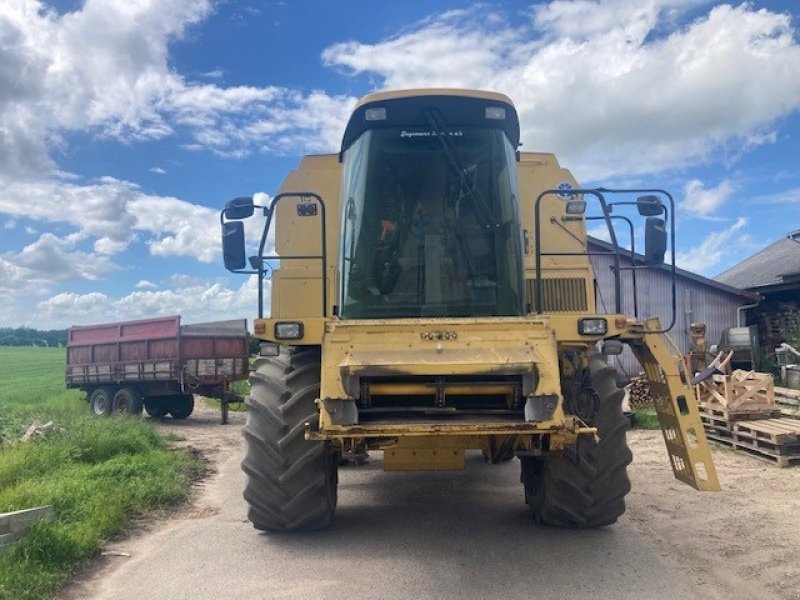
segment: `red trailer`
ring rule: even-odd
[[[186,325],[180,325],[180,315],[152,319],[73,327],[68,330],[66,371],[66,387],[84,389],[92,412],[100,417],[113,413],[140,414],[143,408],[149,415],[159,418],[169,414],[176,419],[185,419],[192,413],[194,406],[193,393],[220,398],[223,402],[223,423],[227,412],[224,408],[233,395],[227,390],[230,383],[247,377],[249,370],[248,336],[245,319]]]

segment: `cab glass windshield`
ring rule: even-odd
[[[368,130],[345,153],[343,175],[341,257],[339,313],[342,318],[513,316],[524,314],[524,298],[522,282],[522,236],[520,228],[514,150],[501,130],[488,128],[459,128],[446,131],[402,127]]]

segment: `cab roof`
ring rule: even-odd
[[[342,141],[341,152],[344,152],[365,130],[395,127],[430,127],[430,115],[435,113],[445,127],[457,127],[486,125],[503,129],[515,150],[519,145],[519,121],[513,103],[506,95],[491,91],[444,88],[415,89],[379,92],[365,96],[357,103],[349,120]],[[487,107],[505,108],[503,119],[488,119],[486,112]],[[367,110],[385,108],[385,118],[378,120],[367,120]]]

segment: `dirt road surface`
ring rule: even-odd
[[[723,486],[721,493],[699,493],[673,480],[659,432],[635,431],[629,437],[635,458],[630,470],[633,490],[628,497],[628,511],[615,526],[593,531],[571,531],[538,527],[531,521],[523,502],[517,460],[500,466],[484,465],[480,456],[469,456],[464,473],[383,473],[379,453],[365,466],[340,469],[339,503],[336,526],[324,532],[269,536],[254,530],[246,520],[241,469],[243,414],[233,413],[230,426],[217,425],[218,413],[203,406],[185,422],[164,421],[159,427],[186,437],[179,444],[201,449],[216,471],[197,486],[194,503],[168,518],[136,526],[130,535],[109,542],[105,548],[113,555],[99,557],[57,596],[63,599],[269,599],[488,598],[587,599],[800,599],[800,468],[781,469],[719,447],[714,455]]]

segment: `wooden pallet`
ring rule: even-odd
[[[783,415],[792,417],[796,419],[800,418],[800,390],[796,390],[775,386],[775,395],[776,405],[780,408]]]
[[[782,446],[766,444],[760,441],[750,442],[743,439],[735,439],[726,435],[722,435],[708,432],[707,438],[731,447],[736,450],[747,454],[755,458],[775,464],[780,467],[788,467],[794,464],[800,464],[800,453],[796,454],[780,454],[776,450]]]
[[[752,439],[758,439],[767,441],[777,445],[796,445],[800,444],[800,422],[786,419],[768,419],[756,421],[741,421],[733,423],[733,430],[734,436],[748,437]]]
[[[730,422],[744,420],[770,419],[779,418],[781,415],[781,409],[775,406],[765,406],[730,409],[715,403],[705,403],[699,405],[699,410],[702,417],[714,418]]]

